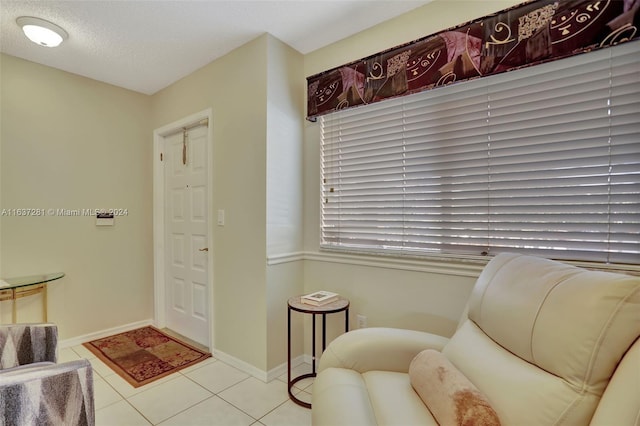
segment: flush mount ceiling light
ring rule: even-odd
[[[56,47],[63,41],[69,37],[66,31],[60,27],[48,21],[39,18],[31,17],[19,17],[16,21],[28,38],[33,42],[39,45],[47,47]]]

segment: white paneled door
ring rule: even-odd
[[[208,206],[207,169],[208,165],[207,144],[207,126],[200,126],[165,137],[164,155],[165,195],[165,245],[166,263],[165,277],[166,327],[206,346],[209,344],[209,323],[208,300],[210,293],[208,274],[208,258],[210,254],[208,244]]]

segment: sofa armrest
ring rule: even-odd
[[[40,425],[51,424],[62,424],[70,426],[93,426],[95,422],[95,415],[93,381],[92,367],[88,360],[83,359],[57,364],[43,362],[20,366],[0,371],[0,424],[36,424]]]
[[[429,333],[411,330],[388,328],[365,328],[343,334],[330,343],[322,355],[319,365],[318,372],[331,367],[345,368],[354,370],[362,373],[375,370],[384,371],[407,372],[412,359],[422,350],[429,349],[441,350],[449,339],[445,337]]]
[[[26,324],[0,325],[0,370],[37,362],[57,362],[57,347],[58,333],[56,324]]]

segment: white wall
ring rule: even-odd
[[[303,72],[303,55],[273,37],[269,36],[267,40],[268,44],[267,61],[267,172],[266,181],[267,201],[267,256],[301,252],[303,245],[302,225],[303,221],[302,202],[302,153],[305,82],[300,76]]]
[[[303,293],[303,263],[299,256],[303,248],[303,175],[303,121],[305,82],[301,77],[303,70],[303,57],[300,53],[273,37],[267,36],[267,168],[266,182],[267,238],[267,270],[266,293],[267,319],[266,325],[267,337],[267,371],[272,370],[286,361],[287,330],[286,303],[289,297]],[[302,353],[302,339],[297,339],[293,351],[294,356]],[[300,321],[295,321],[296,334],[301,336]]]
[[[3,208],[79,209],[102,208],[124,208],[129,215],[117,217],[113,227],[96,227],[95,216],[69,217],[50,215],[43,217],[1,216],[0,221],[3,231],[0,243],[2,251],[2,276],[9,277],[63,271],[67,276],[49,285],[49,320],[58,324],[61,340],[152,318],[153,312],[152,282],[151,165],[150,99],[146,96],[2,54],[0,117],[2,121],[0,174],[1,178],[0,199]],[[40,301],[36,298],[20,299],[19,321],[41,321]],[[9,321],[10,302],[2,302],[2,321]]]

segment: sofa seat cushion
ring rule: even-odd
[[[378,425],[434,425],[438,424],[427,407],[411,385],[409,375],[405,373],[382,371],[371,371],[363,374],[363,375]]]
[[[438,425],[435,420],[420,398],[411,386],[408,374],[388,371],[371,371],[361,374],[351,369],[335,368],[328,368],[315,378],[313,390],[313,399],[312,422],[314,426],[329,425],[335,426],[382,425]]]

